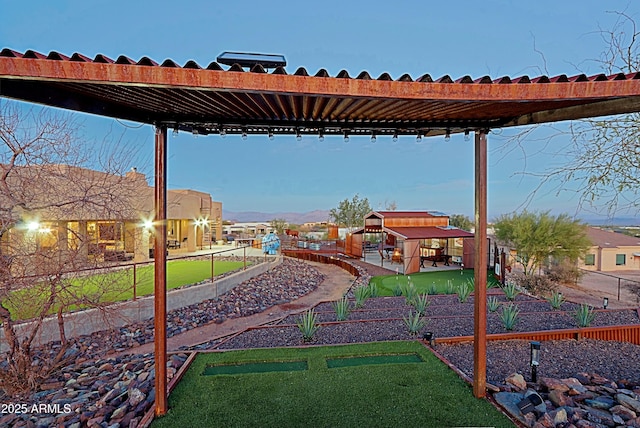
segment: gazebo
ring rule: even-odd
[[[123,55],[115,59],[100,55],[91,58],[76,52],[69,56],[56,52],[46,54],[34,51],[18,52],[5,48],[0,53],[0,96],[87,113],[145,123],[155,127],[155,248],[166,247],[166,198],[167,130],[205,134],[317,135],[320,140],[329,135],[358,135],[383,136],[412,135],[417,138],[447,136],[455,133],[474,134],[475,166],[475,280],[478,285],[486,282],[487,170],[487,135],[491,129],[620,114],[640,111],[640,74],[515,77],[461,77],[454,80],[447,75],[435,79],[427,74],[414,78],[406,74],[394,79],[385,73],[374,79],[366,70],[353,77],[345,70],[332,77],[324,68],[312,75],[303,67],[290,74],[279,61],[262,64],[257,60],[238,59],[225,69],[215,61],[204,67],[191,60],[181,66],[168,59],[159,64],[146,56],[137,61]],[[166,255],[160,251],[155,260],[155,315],[156,415],[167,412],[166,359]],[[486,308],[485,287],[480,286],[475,300],[474,395],[481,398],[486,395]]]

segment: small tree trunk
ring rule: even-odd
[[[61,305],[58,309],[57,313],[57,317],[60,336],[60,339],[62,347],[66,347],[67,341],[64,327],[63,312],[62,306]]]

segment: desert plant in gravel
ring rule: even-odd
[[[423,319],[418,312],[414,312],[410,310],[408,316],[409,317],[403,317],[403,320],[409,331],[410,335],[417,335],[422,328],[427,325],[427,321],[424,317]]]
[[[426,310],[430,304],[429,298],[428,294],[424,293],[426,294],[421,294],[416,296],[413,303],[414,308],[419,315],[421,316],[425,315],[426,311]]]
[[[433,295],[437,294],[438,292],[437,286],[432,282],[433,283],[429,286],[428,293],[428,294]]]
[[[402,293],[405,297],[407,305],[413,305],[414,302],[418,294],[418,292],[413,282],[407,282],[402,288]]]
[[[318,330],[320,327],[317,322],[317,318],[315,313],[313,309],[309,309],[309,310],[303,313],[297,324],[297,325],[303,336],[303,341],[307,342],[312,340],[313,336]]]
[[[466,281],[464,282],[458,286],[457,293],[458,299],[460,303],[465,303],[468,299],[473,289],[472,283],[470,281]]]
[[[500,318],[502,322],[505,329],[509,331],[513,330],[518,318],[519,310],[518,306],[512,303],[506,304],[508,305],[503,305],[501,315],[500,313]]]
[[[455,290],[455,288],[454,284],[452,280],[447,280],[446,293],[447,294],[454,294]]]
[[[392,291],[393,295],[396,296],[401,296],[402,294],[402,288],[400,284],[398,283],[396,283]]]
[[[498,300],[495,296],[492,296],[487,299],[487,307],[490,312],[496,312],[500,306],[500,302]]]
[[[336,321],[345,321],[348,317],[350,310],[350,303],[346,295],[341,299],[333,302],[333,308],[336,314]]]
[[[583,303],[574,311],[573,316],[577,323],[579,327],[589,327],[595,319],[596,315],[594,311],[592,306]]]
[[[558,310],[565,301],[565,300],[564,296],[560,293],[556,291],[554,291],[551,296],[547,298],[547,300],[551,306],[552,310]]]
[[[378,297],[378,288],[376,284],[372,282],[370,282],[368,287],[369,289],[369,297],[373,298]]]
[[[355,307],[358,308],[362,307],[367,299],[370,295],[370,290],[368,286],[363,285],[358,287],[354,290],[355,303]]]
[[[513,301],[520,292],[517,287],[515,283],[511,282],[507,282],[502,288],[503,291],[506,297],[509,301]]]

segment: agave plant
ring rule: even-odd
[[[405,284],[402,288],[402,293],[405,297],[407,305],[408,304],[412,306],[418,294],[417,290],[413,282],[409,281],[409,282]]]
[[[398,283],[396,283],[392,291],[393,295],[396,296],[401,296],[403,292],[401,285]]]
[[[312,340],[313,336],[317,331],[320,327],[317,323],[317,319],[313,309],[310,309],[304,313],[303,313],[297,324],[297,325],[303,336],[303,340],[306,342]]]
[[[515,284],[516,283],[508,282],[502,288],[504,293],[506,297],[509,301],[513,301],[520,292],[517,288]]]
[[[512,303],[507,304],[509,305],[504,305],[501,312],[500,317],[504,326],[506,330],[511,331],[514,327],[516,323],[519,314],[519,310],[518,306]]]
[[[494,296],[492,296],[487,299],[487,308],[488,308],[490,312],[496,312],[499,307],[500,303],[496,297]]]
[[[438,292],[437,286],[436,286],[435,282],[431,282],[433,283],[429,286],[428,293],[428,294],[433,295],[437,294]]]
[[[372,282],[370,282],[368,287],[369,289],[369,297],[373,298],[378,297],[378,288],[376,284]]]
[[[336,314],[336,321],[343,321],[347,319],[350,311],[349,299],[345,296],[341,299],[333,302],[333,307]]]
[[[362,307],[369,296],[370,291],[368,286],[363,285],[358,287],[354,290],[355,303],[355,307],[358,308]]]
[[[596,315],[593,310],[592,306],[583,303],[577,308],[573,314],[573,316],[577,323],[579,327],[589,327],[595,319]]]
[[[425,315],[426,311],[426,310],[430,304],[430,302],[428,298],[428,294],[420,294],[422,295],[417,295],[413,303],[414,308],[419,315],[421,316]]]
[[[408,317],[402,317],[408,329],[410,334],[417,335],[422,328],[427,325],[427,319],[420,317],[420,313],[414,313],[413,311],[409,311]]]
[[[447,280],[446,294],[454,294],[455,290],[455,288],[452,280]]]
[[[565,300],[564,296],[560,293],[556,291],[554,291],[550,297],[546,300],[550,303],[552,309],[556,310],[561,308],[561,304],[565,302]]]
[[[468,299],[473,289],[472,283],[469,281],[465,281],[467,282],[464,282],[458,286],[457,293],[458,299],[460,303],[465,303]]]

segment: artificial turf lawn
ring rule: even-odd
[[[485,400],[474,398],[470,387],[419,342],[383,342],[369,344],[299,348],[280,348],[204,353],[199,355],[170,396],[168,414],[153,421],[152,427],[332,427],[428,427],[481,426],[512,427],[513,423]],[[228,363],[302,360],[307,360],[309,370],[209,376],[202,375],[207,365]],[[329,369],[325,360],[340,357],[416,353],[424,360],[416,363],[362,365]]]
[[[456,292],[458,286],[463,283],[468,281],[473,285],[474,269],[462,269],[460,270],[448,270],[416,273],[409,275],[392,275],[376,276],[371,278],[370,283],[377,285],[378,295],[383,296],[393,296],[397,284],[406,284],[410,281],[414,283],[419,294],[427,293],[434,294],[451,294]],[[499,285],[492,272],[488,272],[487,281],[491,287],[498,287]],[[453,286],[453,291],[449,290],[449,283]],[[431,293],[432,288],[437,289],[436,293]]]
[[[69,285],[69,290],[62,294],[68,295],[72,292],[75,296],[89,296],[93,303],[106,303],[129,300],[133,298],[133,268],[129,267],[103,274],[97,274],[70,280]],[[167,286],[168,290],[199,282],[211,277],[211,260],[177,260],[167,262]],[[4,303],[16,320],[32,319],[44,304],[50,293],[46,286],[37,285],[30,289],[15,291]],[[143,266],[136,266],[136,297],[154,294],[154,264],[148,264]],[[220,275],[224,273],[238,269],[243,266],[243,261],[214,261],[215,275]],[[67,310],[75,310],[90,306],[70,305]],[[57,313],[57,306],[50,309],[49,314]],[[23,302],[30,302],[26,306]]]

